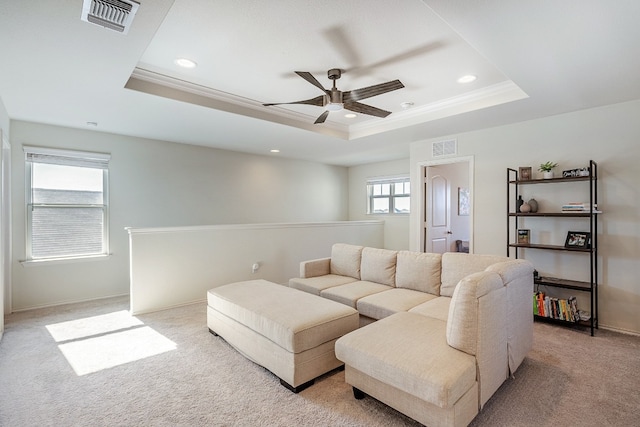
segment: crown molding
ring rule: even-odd
[[[362,123],[347,125],[326,122],[321,125],[312,124],[316,117],[276,106],[266,107],[256,100],[242,97],[141,68],[136,67],[124,88],[196,105],[282,124],[346,140],[351,140],[468,112],[526,98],[529,96],[510,80],[426,105],[395,113],[383,120],[375,119]]]

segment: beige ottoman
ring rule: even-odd
[[[264,367],[280,378],[280,383],[296,393],[313,384],[315,378],[343,365],[335,356],[334,343],[338,338],[358,328],[359,322],[358,312],[351,307],[298,290],[263,280],[252,280],[221,286],[208,291],[207,322],[210,332],[223,338],[247,358]]]

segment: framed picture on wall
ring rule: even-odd
[[[462,187],[458,187],[458,216],[468,216],[470,213],[470,196],[469,189]]]

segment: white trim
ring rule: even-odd
[[[109,259],[111,256],[111,254],[100,254],[96,255],[92,255],[72,257],[49,258],[22,260],[18,262],[25,267],[38,266],[45,265],[66,264],[79,262],[96,261],[101,261]]]
[[[125,227],[125,229],[130,235],[137,234],[160,233],[191,232],[199,232],[209,230],[238,230],[261,229],[305,228],[314,227],[333,227],[342,225],[347,226],[366,226],[385,223],[381,220],[362,220],[360,221],[346,221],[298,223],[269,223],[247,224],[230,224],[218,225],[196,226],[165,227],[147,228],[141,228]]]
[[[60,149],[44,147],[27,146],[23,146],[24,154],[33,154],[57,156],[64,157],[85,158],[105,161],[107,162],[111,159],[111,155],[107,153],[103,153],[89,152],[73,150]]]
[[[438,119],[527,98],[527,94],[512,81],[508,80],[417,108],[396,112],[383,120],[370,120],[349,126],[328,121],[322,126],[312,125],[315,116],[298,113],[283,107],[264,107],[261,102],[255,100],[234,95],[165,75],[155,71],[135,67],[125,87],[129,89],[229,112],[271,121],[347,140],[352,140]]]
[[[48,308],[71,304],[77,304],[89,302],[109,299],[116,298],[128,297],[129,296],[128,292],[123,294],[119,294],[101,297],[95,298],[91,298],[75,300],[67,300],[48,304],[44,304],[25,307],[15,310],[14,311],[15,313]]]
[[[420,162],[417,163],[414,179],[418,181],[416,186],[412,181],[411,188],[411,193],[416,201],[416,207],[415,214],[412,208],[412,218],[417,236],[414,235],[410,237],[410,245],[413,249],[420,252],[424,250],[424,235],[422,231],[425,214],[424,210],[425,198],[423,189],[424,185],[424,172],[425,167],[441,165],[467,162],[469,167],[470,212],[469,215],[470,226],[469,233],[469,252],[473,254],[474,248],[474,171],[474,156],[458,156]],[[414,245],[411,245],[411,241],[413,241]]]
[[[400,180],[410,179],[410,175],[408,174],[403,174],[401,175],[380,176],[376,177],[367,177],[366,180],[367,184],[373,182],[377,183],[392,182]]]
[[[468,112],[527,98],[529,96],[513,82],[509,80],[436,102],[407,110],[394,113],[383,121],[372,121],[351,125],[349,132],[349,139],[351,140],[412,125],[423,123]]]
[[[12,188],[12,164],[11,159],[12,151],[10,142],[8,141],[6,133],[0,129],[0,133],[2,141],[2,154],[0,158],[2,162],[1,170],[3,175],[0,179],[2,187],[0,191],[2,199],[1,205],[2,209],[0,216],[2,222],[0,234],[3,236],[0,240],[2,247],[0,250],[4,267],[0,269],[2,272],[2,277],[0,281],[4,286],[0,286],[0,292],[3,292],[3,305],[1,313],[4,315],[12,313],[12,264],[13,260],[12,243]],[[0,329],[4,329],[4,322],[1,320],[3,326]]]
[[[601,329],[611,331],[622,334],[634,336],[640,336],[640,332],[630,330],[616,327],[599,324],[597,329]]]

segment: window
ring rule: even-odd
[[[27,243],[26,241],[27,260],[43,260],[104,255],[109,254],[108,235],[108,164],[110,156],[105,154],[79,152],[31,147],[24,147],[26,163]]]
[[[410,181],[408,177],[400,177],[402,178],[380,179],[367,180],[368,207],[367,214],[406,214],[410,213]]]

